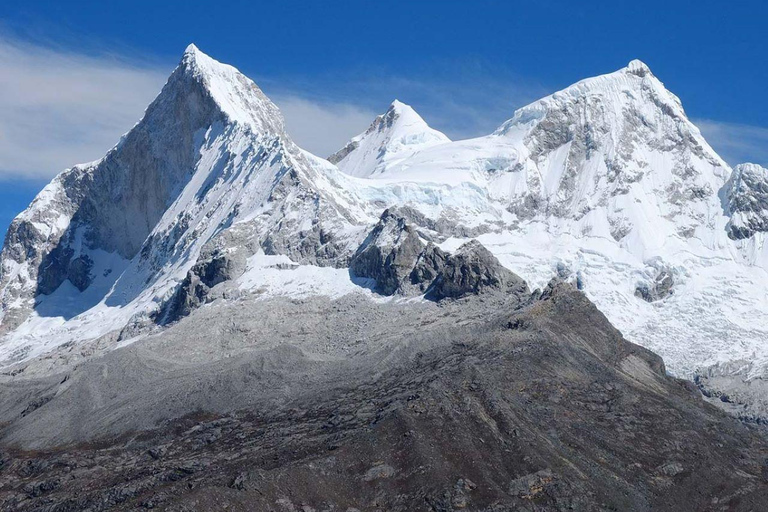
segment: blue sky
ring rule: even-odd
[[[585,77],[614,71],[639,57],[682,100],[688,114],[697,123],[714,147],[731,163],[747,160],[768,165],[768,64],[764,20],[768,18],[768,7],[757,1],[732,2],[710,1],[581,2],[545,0],[534,2],[494,1],[294,1],[252,2],[60,1],[5,2],[0,13],[0,164],[0,226],[2,230],[55,173],[75,163],[98,159],[140,116],[191,41],[216,59],[235,65],[258,83],[284,110],[289,130],[300,145],[320,154],[329,153],[359,131],[395,97],[414,106],[430,124],[455,139],[488,133],[512,115],[514,109]]]

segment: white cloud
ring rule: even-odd
[[[756,163],[768,167],[768,128],[754,126],[735,123],[722,122],[704,119],[693,120],[699,128],[705,138],[720,155],[731,165],[747,162]]]
[[[49,178],[65,168],[102,157],[140,118],[145,108],[158,93],[169,71],[140,66],[113,56],[86,56],[64,50],[49,48],[0,37],[0,155],[0,178]]]
[[[312,153],[322,157],[326,157],[334,153],[346,144],[351,137],[365,130],[373,120],[377,113],[360,106],[341,102],[329,102],[321,103],[297,96],[296,95],[278,95],[271,97],[280,109],[285,119],[286,129],[294,141],[301,147]]]

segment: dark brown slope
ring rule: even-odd
[[[520,309],[515,299],[505,304],[486,295],[443,306],[452,327],[424,325],[412,331],[411,345],[434,335],[443,341],[425,344],[395,365],[380,364],[381,375],[371,368],[341,385],[307,385],[306,390],[275,409],[214,416],[199,414],[164,424],[163,428],[111,442],[111,447],[85,446],[43,453],[5,451],[0,466],[0,502],[5,510],[131,510],[142,507],[169,510],[408,510],[442,511],[459,510],[617,510],[763,510],[768,500],[767,444],[756,433],[704,403],[688,383],[666,377],[660,358],[626,341],[582,294],[565,285],[556,285]],[[324,321],[334,325],[352,314],[365,314],[366,308],[344,308],[329,302]],[[456,312],[483,309],[496,312],[463,323]]]

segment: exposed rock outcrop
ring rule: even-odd
[[[430,287],[427,296],[435,301],[447,298],[459,298],[489,290],[520,295],[530,293],[525,281],[501,265],[497,258],[481,244],[474,240],[463,245],[454,253],[447,256],[442,267]]]
[[[745,163],[736,166],[724,188],[725,196],[727,203],[727,213],[731,214],[727,227],[729,236],[733,239],[743,239],[751,237],[754,233],[768,231],[768,169],[755,164]]]
[[[670,269],[660,268],[651,282],[642,282],[638,284],[635,290],[635,296],[639,297],[648,302],[653,302],[662,300],[673,294],[673,287],[675,283],[672,271]]]
[[[430,242],[425,242],[414,228],[397,210],[387,209],[351,260],[350,269],[355,276],[369,278],[375,281],[375,290],[384,295],[409,295],[426,293],[427,298],[438,301],[449,298],[455,299],[489,290],[519,294],[527,293],[527,285],[523,280],[502,266],[498,260],[476,240],[464,244],[453,254],[447,253]]]
[[[212,293],[214,288],[240,276],[246,268],[246,259],[249,254],[246,246],[219,248],[216,243],[211,243],[202,252],[199,260],[188,272],[186,276],[170,300],[160,311],[156,319],[160,324],[166,324],[177,320],[188,315],[198,307],[217,298],[217,294]]]
[[[379,221],[353,256],[350,262],[350,270],[355,276],[373,279],[375,283],[375,290],[384,295],[409,294],[415,291],[423,291],[430,283],[444,263],[445,254],[434,245],[425,243],[410,223],[393,209],[387,209],[382,214]]]

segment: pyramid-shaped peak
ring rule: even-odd
[[[195,44],[191,43],[186,48],[178,66],[165,88],[177,89],[186,87],[184,83],[193,82],[200,84],[210,98],[212,98],[218,107],[231,121],[250,126],[259,132],[283,132],[283,119],[278,109],[263,93],[256,84],[234,67],[217,61],[200,50]]]
[[[199,49],[194,43],[190,43],[186,48],[184,54],[185,55],[189,54],[192,55],[199,53],[202,53]]]
[[[190,43],[186,48],[182,56],[181,63],[182,65],[193,66],[198,65],[202,62],[199,61],[212,61],[221,64],[215,61],[210,57],[199,49],[194,43]]]
[[[650,69],[647,64],[642,61],[638,59],[633,59],[635,60],[630,61],[625,70],[629,73],[642,77],[649,74],[652,74]]]
[[[352,140],[360,140],[366,136],[376,132],[384,134],[391,143],[402,144],[420,144],[425,141],[436,142],[449,142],[448,137],[436,130],[432,129],[422,117],[409,105],[395,99],[390,105],[385,113],[376,118],[366,132]]]
[[[407,111],[413,111],[415,112],[411,106],[402,102],[397,99],[393,100],[388,109],[388,111],[400,112]]]
[[[395,119],[404,117],[415,117],[421,120],[421,118],[412,107],[396,99],[389,105],[385,113],[378,117],[389,119]]]
[[[230,73],[240,73],[237,69],[229,65],[220,62],[214,59],[199,49],[194,43],[190,43],[186,48],[182,56],[180,67],[188,70],[201,72],[210,74],[211,73],[223,74]]]
[[[384,114],[377,116],[366,131],[353,138],[340,150],[327,158],[344,172],[357,177],[369,177],[382,172],[390,164],[425,148],[451,141],[446,135],[430,127],[412,107],[395,99]]]
[[[390,105],[387,110],[383,115],[376,119],[370,129],[381,129],[385,126],[391,128],[395,125],[416,126],[425,130],[431,130],[425,120],[409,105],[395,99]]]

